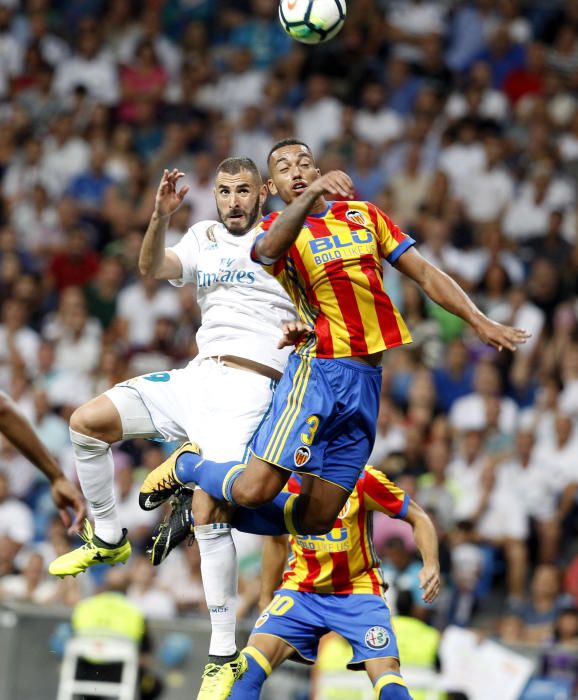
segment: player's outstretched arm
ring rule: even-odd
[[[393,264],[396,268],[418,283],[431,299],[450,312],[458,316],[471,325],[483,342],[496,348],[500,351],[505,348],[512,351],[516,350],[518,345],[524,344],[531,335],[524,330],[506,326],[493,321],[483,314],[458,284],[448,275],[424,259],[414,248],[408,250]]]
[[[78,529],[86,516],[86,508],[83,497],[78,490],[64,475],[54,458],[39,438],[31,425],[12,399],[6,394],[0,391],[0,432],[33,464],[47,477],[51,485],[52,498],[59,510],[60,515],[65,525],[70,528],[71,532]],[[75,515],[73,523],[66,508],[71,508]]]
[[[423,591],[423,601],[430,604],[439,594],[441,584],[440,573],[438,537],[433,522],[424,510],[411,499],[408,511],[402,519],[409,523],[412,527],[415,542],[423,561],[423,567],[420,573],[420,586]]]
[[[265,234],[257,240],[255,247],[255,256],[264,263],[270,264],[283,256],[297,239],[306,218],[316,201],[325,194],[335,194],[345,198],[352,198],[354,190],[353,183],[348,175],[341,171],[332,171],[318,178],[305,189],[300,196],[288,205],[279,215]]]
[[[139,270],[143,276],[152,276],[158,279],[179,279],[182,275],[182,265],[177,255],[172,251],[165,249],[165,237],[171,215],[180,207],[190,187],[186,186],[177,191],[177,183],[185,174],[175,169],[171,171],[165,170],[161,179],[155,198],[154,210],[142,243],[139,258]]]
[[[259,608],[261,611],[268,606],[273,598],[273,594],[280,586],[288,555],[288,538],[285,534],[278,536],[265,536],[262,556],[261,587],[259,601]]]

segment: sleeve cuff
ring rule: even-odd
[[[395,517],[395,519],[401,519],[405,517],[408,511],[410,503],[410,496],[407,494],[405,494],[403,503],[401,508],[399,512]]]
[[[268,266],[272,265],[275,261],[270,259],[264,258],[259,258],[256,253],[256,245],[259,240],[265,235],[265,231],[257,235],[252,245],[250,252],[250,257],[253,262],[260,265],[264,266]]]
[[[411,237],[407,236],[389,255],[386,259],[388,263],[393,265],[406,250],[415,245],[416,241]]]

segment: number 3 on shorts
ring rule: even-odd
[[[287,596],[282,596],[277,594],[269,605],[264,612],[277,616],[282,616],[289,610],[293,607],[294,601],[291,597]]]

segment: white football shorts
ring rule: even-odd
[[[216,461],[244,460],[248,455],[248,444],[266,413],[272,398],[276,382],[253,372],[229,367],[214,359],[192,360],[185,368],[139,376],[118,384],[105,393],[115,405],[122,419],[124,438],[137,437],[151,437],[167,441],[191,441],[200,444],[204,458]]]

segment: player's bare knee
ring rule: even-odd
[[[116,432],[113,427],[113,423],[103,410],[94,405],[94,401],[76,408],[72,414],[69,423],[70,429],[78,433],[110,443],[123,436],[114,436],[110,434]]]
[[[192,503],[192,512],[195,525],[206,525],[215,523],[230,522],[233,512],[233,508],[214,499],[203,491],[199,489],[195,491]]]

